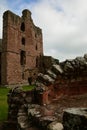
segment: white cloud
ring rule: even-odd
[[[52,55],[55,57],[60,58],[58,59],[63,60],[66,58],[72,58],[76,56],[83,55],[87,50],[87,24],[86,26],[87,20],[87,9],[86,4],[87,6],[87,1],[85,0],[45,0],[41,3],[40,3],[33,8],[35,22],[43,28],[44,38],[44,44],[45,54]]]
[[[80,55],[84,55],[85,52],[86,54],[87,48],[87,6],[87,0],[38,0],[35,4],[35,2],[29,4],[25,2],[20,4],[15,1],[16,8],[15,8],[12,10],[19,14],[23,9],[27,8],[31,10],[34,23],[38,26],[42,28],[43,33],[44,49],[45,54],[50,55],[61,60],[73,58]],[[14,6],[12,6],[12,8],[10,7],[8,8],[12,9]],[[20,0],[18,2],[22,2]],[[14,5],[14,3],[12,4]],[[3,5],[2,7],[4,7]],[[17,7],[17,11],[16,9]],[[1,17],[1,13],[0,15]],[[0,32],[1,34],[1,30]],[[6,6],[5,7],[6,9]],[[2,10],[3,12],[3,9]]]

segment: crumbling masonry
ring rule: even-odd
[[[1,74],[0,78],[1,84],[5,85],[14,84],[27,84],[29,80],[35,79],[36,76],[38,72],[38,69],[40,65],[40,57],[43,56],[43,49],[42,34],[42,30],[38,27],[35,26],[31,17],[31,12],[28,10],[24,10],[22,13],[22,17],[20,17],[16,15],[10,11],[6,11],[3,16],[3,35],[1,51],[1,58],[0,60],[1,64],[1,68],[0,70]]]

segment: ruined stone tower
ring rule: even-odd
[[[3,61],[1,65],[1,84],[17,84],[24,83],[22,84],[28,83],[28,79],[32,77],[33,77],[34,79],[37,74],[39,65],[40,65],[40,58],[43,54],[43,50],[42,35],[42,30],[34,25],[33,21],[31,17],[31,13],[29,10],[25,9],[22,13],[22,17],[20,17],[16,15],[10,11],[6,11],[3,16],[3,34],[2,51],[2,61]]]

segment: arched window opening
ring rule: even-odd
[[[21,31],[25,32],[23,31],[25,31],[25,26],[24,22],[22,22],[21,27]]]
[[[23,36],[22,41],[22,45],[25,45],[25,38]]]
[[[20,54],[20,63],[21,65],[25,65],[26,63],[26,52],[25,51],[21,51]]]

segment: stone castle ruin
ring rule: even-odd
[[[39,70],[40,62],[40,57],[43,56],[43,47],[42,34],[42,30],[38,27],[35,26],[31,17],[31,13],[29,10],[25,10],[22,12],[22,16],[20,17],[10,11],[6,11],[3,15],[3,35],[2,44],[0,48],[0,80],[1,84],[5,85],[18,84],[26,84],[30,78],[34,79],[36,76]],[[0,41],[1,43],[1,39]]]
[[[57,61],[55,59],[50,56],[44,56],[43,53],[43,45],[42,30],[38,27],[34,25],[31,15],[31,13],[29,10],[25,9],[22,13],[22,17],[18,16],[10,11],[6,11],[3,15],[3,37],[4,38],[0,39],[0,84],[5,85],[9,85],[24,84],[28,84],[29,81],[30,85],[36,79],[39,72],[44,72],[52,65],[53,61]]]
[[[68,106],[65,100],[61,100],[62,98],[66,98],[68,99],[74,96],[81,96],[83,100],[83,95],[85,95],[85,102],[82,101],[81,103],[76,106],[81,107],[87,107],[87,54],[86,54],[82,57],[77,57],[74,59],[70,60],[66,60],[63,62],[59,62],[59,60],[55,59],[50,56],[44,56],[43,51],[43,47],[42,30],[38,27],[35,26],[31,17],[31,12],[28,10],[23,10],[22,14],[22,18],[14,14],[10,11],[6,11],[3,16],[3,38],[0,42],[0,83],[3,85],[15,85],[15,86],[19,84],[35,84],[35,89],[30,91],[25,92],[18,87],[14,88],[9,92],[8,97],[9,110],[8,111],[8,126],[12,127],[11,126],[11,123],[18,127],[17,130],[28,130],[31,126],[32,123],[39,127],[40,127],[46,130],[59,130],[63,130],[63,126],[62,124],[58,123],[61,119],[60,117],[60,113],[63,113],[63,108],[59,108],[59,106],[56,106],[54,102],[59,101],[60,98],[61,103],[64,102],[65,106],[62,107]],[[83,130],[87,130],[87,123],[86,125],[87,120],[84,115],[85,115],[84,113],[87,113],[87,108],[79,110],[81,112],[85,112],[81,115],[82,117],[79,123],[78,123],[77,118],[79,118],[75,112],[78,110],[73,110],[69,109],[68,112],[66,111],[64,115],[64,125],[65,129],[64,130]],[[71,114],[71,110],[75,115],[76,119],[74,119],[70,114],[70,117],[72,117],[72,122],[75,120],[77,121],[77,124],[75,124],[75,127],[73,123],[69,122],[69,120],[67,116],[69,111]],[[83,117],[84,116],[84,120],[85,124],[83,126]],[[74,102],[70,107],[74,106],[75,104]],[[55,128],[54,124],[56,124],[57,128]],[[67,117],[68,122],[67,124],[66,118]],[[78,104],[80,100],[78,98]],[[8,130],[5,127],[4,130]],[[72,99],[72,103],[73,101],[75,99]],[[77,127],[77,129],[73,128]],[[53,105],[49,105],[52,104],[53,102]],[[54,129],[53,128],[54,125]]]

